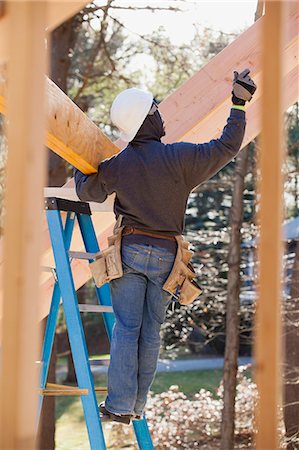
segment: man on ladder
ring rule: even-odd
[[[147,395],[155,374],[160,346],[160,328],[165,318],[166,310],[171,300],[171,294],[162,288],[172,274],[177,252],[177,237],[182,234],[184,226],[184,216],[189,193],[197,186],[210,178],[235,157],[241,146],[245,129],[245,102],[250,100],[257,87],[249,75],[250,71],[246,69],[240,74],[235,72],[232,95],[232,109],[226,125],[220,138],[203,144],[197,144],[181,142],[165,145],[160,140],[165,134],[164,123],[152,94],[135,88],[125,90],[116,97],[111,107],[111,120],[121,131],[120,138],[130,144],[117,155],[100,163],[97,174],[85,175],[76,169],[75,176],[77,196],[84,201],[102,202],[112,193],[116,194],[114,209],[117,218],[122,217],[122,276],[110,282],[112,302],[116,320],[111,345],[111,356],[108,377],[108,393],[105,403],[100,405],[100,412],[106,419],[126,423],[142,416],[146,402]]]

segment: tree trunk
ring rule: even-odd
[[[240,282],[240,229],[242,225],[243,213],[243,201],[244,181],[247,170],[249,145],[236,157],[236,176],[232,200],[231,219],[231,234],[229,247],[228,266],[229,266],[228,277],[227,312],[226,319],[226,339],[223,384],[224,391],[223,396],[223,404],[221,430],[221,450],[232,450],[234,446],[235,422],[235,402],[238,364],[239,342],[239,338]],[[264,0],[258,0],[254,20],[256,21],[262,16],[264,7]]]
[[[299,331],[298,327],[299,319],[299,243],[297,240],[295,259],[292,272],[291,291],[291,299],[286,303],[285,312],[285,359],[284,382],[284,419],[286,434],[288,441],[287,450],[294,450],[299,448],[299,385],[298,381],[299,377]]]
[[[76,23],[76,16],[68,20],[53,31],[51,37],[51,78],[58,86],[61,89],[67,94],[67,80],[71,62],[70,49],[73,48],[76,37],[76,33],[74,31]],[[57,186],[61,187],[67,180],[67,162],[53,152],[49,150],[48,168],[49,178],[48,186]]]
[[[235,397],[236,389],[236,381],[238,364],[239,342],[239,313],[240,305],[239,301],[240,287],[240,229],[242,225],[243,215],[243,201],[244,179],[247,171],[248,155],[248,146],[236,158],[235,178],[230,219],[231,229],[231,233],[229,246],[228,265],[229,269],[228,274],[228,286],[226,316],[226,339],[223,381],[224,389],[223,405],[221,429],[221,450],[230,450],[234,448]]]

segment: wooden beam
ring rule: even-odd
[[[35,449],[37,403],[38,367],[35,362],[39,356],[38,304],[40,300],[40,288],[39,281],[41,253],[43,196],[42,191],[45,181],[46,153],[43,147],[45,124],[45,84],[44,75],[46,71],[45,28],[45,10],[43,2],[22,1],[18,2],[7,2],[7,11],[10,16],[14,26],[8,29],[7,39],[10,49],[8,103],[8,154],[6,192],[5,200],[6,210],[4,232],[3,296],[5,300],[3,306],[1,376],[1,394],[0,447],[4,449]]]
[[[67,0],[62,1],[48,0],[48,2],[44,1],[43,5],[47,12],[46,22],[45,25],[48,32],[53,30],[62,23],[73,16],[83,8],[89,2],[78,0],[77,1]],[[7,12],[7,8],[4,7],[0,12],[0,62],[7,62],[9,55],[8,49],[7,32],[9,31],[10,23],[9,18]],[[5,2],[1,2],[1,4],[5,4]]]
[[[256,365],[255,373],[259,394],[257,416],[257,432],[256,446],[257,450],[279,450],[279,423],[278,412],[281,401],[281,376],[280,372],[281,358],[281,309],[282,243],[283,195],[283,177],[284,145],[282,133],[283,119],[282,94],[283,90],[282,79],[283,51],[283,17],[284,1],[267,1],[266,6],[266,13],[263,25],[263,58],[262,62],[263,72],[262,82],[263,86],[262,119],[261,149],[259,161],[260,175],[259,191],[260,195],[259,220],[260,224],[259,257],[259,275],[258,288],[259,294],[256,318],[256,339],[255,343]]]
[[[111,156],[120,150],[100,130],[72,101],[63,91],[56,86],[51,80],[47,79],[47,87],[48,109],[47,120],[48,124],[47,129],[46,143],[49,148],[86,174],[96,172],[100,161]],[[5,83],[0,80],[0,112],[5,113]],[[5,79],[5,71],[2,70],[2,79]]]
[[[160,108],[165,118],[166,130],[165,142],[185,141],[194,142],[204,142],[220,135],[226,119],[231,101],[231,95],[232,75],[234,70],[241,70],[248,66],[251,70],[251,74],[255,79],[259,80],[261,76],[261,34],[264,18],[263,16],[233,42],[217,55],[202,69],[162,102]],[[298,63],[298,10],[296,2],[292,2],[287,20],[288,30],[285,48],[285,58],[286,76]],[[248,115],[261,96],[263,90],[259,87],[250,103],[246,107]],[[293,100],[293,104],[298,98],[298,89],[297,94]],[[285,85],[285,90],[289,89],[289,85]],[[242,143],[247,146],[247,141]]]
[[[47,30],[51,31],[61,24],[72,17],[85,7],[90,2],[79,0],[74,1],[70,0],[56,1],[58,0],[47,0]]]
[[[242,56],[242,47],[238,39],[239,45],[232,47],[230,46],[218,56],[217,72],[219,80],[224,80],[217,92],[218,83],[215,81],[211,83],[211,77],[204,75],[213,71],[209,68],[213,60],[196,76],[194,83],[199,83],[196,77],[200,77],[201,82],[205,84],[203,91],[210,92],[209,97],[211,101],[211,111],[198,123],[195,116],[191,131],[186,127],[182,130],[185,134],[177,136],[181,140],[185,139],[197,142],[203,142],[218,136],[224,125],[230,106],[231,71],[235,67],[242,67],[240,60]],[[292,5],[287,23],[288,27],[288,33],[285,53],[287,62],[285,78],[286,94],[284,101],[285,109],[294,103],[298,98],[298,60],[297,56],[298,34],[296,29],[297,19],[297,13]],[[171,120],[173,108],[178,121],[180,116],[183,122],[190,119],[187,105],[185,104],[184,95],[185,85],[180,89],[163,102],[161,107],[167,122],[167,138],[173,134],[175,140],[176,120]],[[260,85],[254,102],[250,103],[247,113],[247,127],[243,146],[254,139],[261,129],[260,108],[261,94],[262,90]],[[114,221],[113,214],[106,212],[101,218],[99,212],[92,216],[96,222],[97,237],[102,241],[101,246],[105,245],[107,234],[112,231]],[[48,273],[48,278],[43,277],[43,289],[45,301],[40,304],[40,317],[44,317],[47,313],[51,297],[52,280]],[[90,278],[90,271],[82,262],[78,262],[74,271],[77,282],[76,287],[78,288]],[[256,53],[260,53],[261,43],[250,38],[251,49],[247,55],[251,59]],[[44,224],[45,260],[49,259],[50,249],[50,242],[47,237],[46,222]],[[77,130],[76,142],[83,136],[87,148],[90,137]],[[63,93],[63,100],[59,99],[60,91],[54,90],[60,104],[63,108],[65,98]],[[72,118],[72,103],[68,100],[67,105],[69,118]],[[68,147],[72,148],[73,136],[68,134],[69,138],[65,140]],[[189,88],[193,94],[199,86],[192,83]],[[257,23],[251,28],[249,35],[259,32],[256,27]],[[76,242],[79,238],[79,230],[75,226],[74,236]],[[199,110],[207,104],[198,100],[197,106]],[[60,130],[67,128],[67,122],[64,118],[64,125],[57,125]],[[122,148],[125,144],[120,141],[116,141],[117,147]],[[66,184],[65,188],[73,187],[74,183],[71,181]],[[247,33],[242,41],[246,49]],[[260,70],[257,71],[256,80],[260,81]],[[228,57],[231,64],[229,69],[225,61]],[[90,127],[97,128],[90,123],[86,126],[86,130]],[[111,154],[118,150],[111,147]],[[217,94],[220,102],[217,108]],[[93,130],[91,137],[97,132]],[[84,249],[81,245],[77,250]],[[227,55],[227,49],[232,49]],[[244,59],[242,64],[248,63]],[[55,98],[51,102],[55,104]],[[106,157],[110,156],[108,151]],[[191,103],[194,101],[191,96]],[[49,90],[47,95],[51,95]],[[48,265],[46,261],[43,265]]]
[[[261,52],[260,36],[264,18],[262,18],[251,27],[213,59],[201,70],[161,104],[161,110],[166,120],[166,133],[165,142],[171,142],[185,140],[192,142],[202,142],[218,136],[222,129],[226,119],[230,105],[232,73],[234,69],[241,69],[248,65],[256,79],[260,78],[261,68],[260,60]],[[96,171],[100,161],[111,156],[119,151],[125,144],[119,141],[114,145],[52,81],[48,80],[48,123],[47,146],[85,173],[91,173]],[[298,65],[297,50],[298,46],[297,9],[295,3],[290,8],[288,37],[285,51],[286,59],[286,76]],[[5,87],[0,81],[0,112],[4,110]],[[248,106],[248,116],[261,95],[261,89],[258,89],[253,100]]]
[[[8,57],[8,48],[7,35],[9,23],[8,22],[8,17],[4,10],[3,12],[2,10],[2,14],[0,17],[0,62],[2,62],[7,61]]]

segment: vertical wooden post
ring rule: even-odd
[[[260,263],[259,294],[256,323],[256,377],[259,394],[259,401],[257,415],[257,425],[258,431],[256,445],[257,450],[274,450],[279,448],[278,437],[278,406],[280,402],[281,378],[280,374],[281,352],[281,287],[282,265],[282,244],[283,178],[282,174],[283,152],[282,126],[283,122],[282,107],[282,48],[283,26],[283,1],[267,1],[262,37],[263,41],[263,55],[262,64],[263,70],[262,87],[263,91],[261,151],[259,164],[261,176],[260,189],[260,233],[259,256]]]
[[[8,86],[8,156],[6,198],[6,213],[4,230],[3,313],[1,377],[1,396],[0,449],[34,449],[37,420],[37,400],[38,370],[36,362],[39,357],[39,336],[37,315],[40,289],[40,264],[42,232],[43,190],[45,178],[46,153],[43,147],[45,136],[45,74],[46,66],[45,33],[46,3],[32,1],[10,2],[6,3],[11,25],[8,29],[7,37],[9,49]]]

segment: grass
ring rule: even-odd
[[[56,450],[90,450],[82,406],[80,398],[76,397],[57,397],[56,402]],[[192,398],[194,394],[202,388],[209,390],[215,393],[222,376],[222,370],[210,370],[206,371],[170,372],[157,374],[151,389],[155,394],[167,391],[171,385],[178,385],[180,390],[185,393],[186,397]],[[95,376],[95,386],[105,386],[107,383],[107,375],[103,374]],[[105,427],[105,437],[108,442],[110,430],[108,423]],[[135,448],[127,442],[123,444],[127,450]],[[104,396],[98,395],[98,402],[104,400]]]
[[[152,386],[151,390],[156,394],[167,391],[171,385],[178,385],[180,390],[188,397],[190,398],[202,388],[208,390],[212,391],[214,393],[219,385],[222,377],[222,370],[217,370],[196,371],[180,372],[172,372],[158,373]]]

